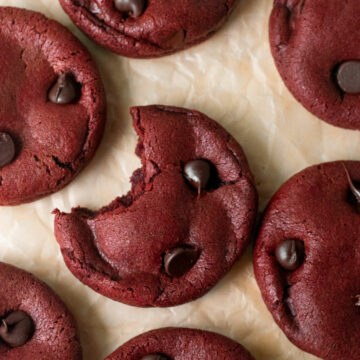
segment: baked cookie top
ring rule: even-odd
[[[102,135],[105,118],[105,97],[101,80],[97,69],[90,55],[81,43],[62,25],[35,12],[11,7],[0,7],[0,76],[2,80],[0,97],[0,205],[13,205],[29,202],[56,191],[68,184],[93,156]]]
[[[67,266],[82,282],[104,295],[118,301],[137,306],[170,306],[184,303],[202,296],[224,276],[244,251],[248,243],[257,208],[257,195],[245,156],[239,144],[217,123],[197,111],[165,106],[132,107],[133,124],[139,136],[136,152],[141,159],[143,167],[135,172],[131,178],[132,188],[128,194],[115,200],[108,206],[94,212],[84,208],[76,208],[69,214],[56,211],[55,224],[55,234]]]
[[[255,274],[264,300],[275,320],[291,341],[302,349],[326,360],[354,360],[360,358],[360,349],[358,345],[360,340],[360,244],[359,240],[360,222],[360,192],[355,189],[360,178],[360,162],[340,161],[310,167],[295,175],[283,185],[273,197],[265,213],[256,244],[254,255]]]
[[[360,129],[360,31],[358,20],[360,16],[360,2],[356,0],[345,1],[337,0],[330,1],[324,0],[275,0],[269,26],[271,49],[276,65],[285,84],[297,100],[308,110],[321,119],[333,125],[351,129]]]
[[[205,40],[215,32],[225,21],[234,7],[236,0],[108,0],[60,0],[61,5],[75,23],[81,29],[89,36],[101,45],[121,55],[138,58],[147,58],[163,56],[183,49]]]
[[[75,322],[64,304],[49,287],[29,273],[7,264],[0,262],[0,280],[1,286],[0,309],[0,360],[81,360],[83,355],[77,334]]]
[[[238,343],[224,336],[211,332],[201,330],[182,328],[161,328],[163,329],[154,330],[140,335],[130,340],[105,359],[108,360],[171,360],[175,359],[180,360],[253,360],[253,357]]]

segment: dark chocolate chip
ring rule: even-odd
[[[207,186],[210,179],[211,173],[211,166],[208,161],[204,160],[193,160],[186,163],[184,169],[184,175],[191,185],[197,189],[198,193]]]
[[[49,92],[48,97],[51,102],[57,104],[64,105],[76,102],[79,98],[81,93],[80,86],[71,74],[67,74],[61,73],[56,82],[52,87]]]
[[[12,347],[18,347],[24,345],[30,339],[33,334],[34,330],[34,326],[31,317],[22,311],[16,311],[9,314],[6,318],[2,320],[2,324],[0,327],[0,338],[7,344]]]
[[[14,159],[15,155],[15,146],[14,142],[12,138],[9,134],[2,132],[0,132],[0,167],[2,167],[8,164]]]
[[[141,358],[141,360],[169,360],[171,359],[167,356],[162,354],[149,354],[151,355],[147,355]]]
[[[304,244],[301,240],[290,239],[284,241],[277,246],[275,253],[276,258],[278,262],[284,269],[289,270],[296,270],[302,263],[304,259]]]
[[[350,190],[354,197],[358,206],[358,210],[360,210],[360,191],[359,189],[355,187],[354,183],[350,176],[349,172],[344,163],[343,162],[343,166],[346,174],[347,180],[349,184]]]
[[[143,14],[145,8],[146,2],[145,0],[114,0],[114,4],[116,9],[121,12],[122,12],[131,17],[136,18]]]
[[[355,94],[360,93],[360,61],[352,60],[354,61],[347,61],[342,63],[339,67],[336,74],[337,82],[340,88],[346,93],[351,94]]]
[[[173,277],[180,277],[187,273],[195,264],[199,256],[199,251],[192,247],[187,247],[181,246],[183,247],[178,247],[171,250],[167,251],[164,257],[164,262],[165,270],[167,274]]]

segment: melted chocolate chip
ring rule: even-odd
[[[356,201],[357,209],[359,212],[360,208],[360,190],[355,186],[353,181],[350,176],[349,172],[346,167],[344,163],[343,165],[346,175],[349,185],[350,190],[354,197]]]
[[[30,339],[33,334],[34,328],[32,318],[23,311],[16,311],[9,314],[6,318],[2,320],[2,324],[0,327],[0,338],[7,344],[12,347],[18,347],[24,345]]]
[[[145,0],[114,0],[114,4],[116,9],[121,12],[122,12],[131,17],[136,18],[143,14],[145,8],[146,2]]]
[[[193,187],[197,189],[200,195],[201,189],[206,188],[210,179],[211,173],[211,166],[208,161],[204,160],[193,160],[186,163],[184,169],[184,175],[185,177]]]
[[[49,92],[48,97],[51,102],[57,104],[64,105],[76,102],[78,98],[79,99],[81,91],[80,90],[80,86],[71,74],[67,74],[61,73],[56,82],[52,87]]]
[[[284,269],[293,271],[297,269],[302,263],[304,259],[304,244],[302,241],[291,239],[284,241],[277,246],[275,253],[276,258],[278,262]]]
[[[167,356],[162,354],[149,354],[151,355],[147,355],[141,358],[141,360],[169,360],[171,359]]]
[[[199,256],[199,251],[192,247],[178,247],[168,251],[167,252],[164,257],[164,262],[165,270],[167,274],[173,277],[180,277],[187,273],[195,264]]]
[[[15,155],[15,146],[14,142],[12,138],[9,134],[2,132],[0,132],[0,167],[2,167],[8,164],[14,159]]]
[[[336,75],[337,82],[340,88],[346,93],[351,94],[355,94],[360,93],[360,61],[352,60],[354,61],[346,61],[341,64],[338,69]]]

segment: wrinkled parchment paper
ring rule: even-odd
[[[197,327],[215,331],[233,338],[245,345],[258,360],[310,360],[315,358],[292,345],[273,321],[262,300],[253,273],[251,255],[251,249],[233,269],[210,293],[194,302],[173,308],[163,309],[141,309],[117,303],[98,294],[81,284],[65,267],[53,234],[53,217],[50,212],[56,207],[66,212],[78,204],[95,209],[108,203],[117,196],[128,191],[130,174],[141,164],[134,153],[137,140],[128,113],[129,106],[158,103],[198,109],[219,122],[242,144],[257,182],[262,210],[271,196],[283,182],[293,174],[312,164],[339,159],[359,159],[360,136],[358,132],[339,129],[318,120],[299,105],[285,88],[273,64],[267,39],[267,26],[273,0],[241,0],[227,24],[209,41],[181,53],[155,60],[133,60],[120,57],[101,48],[89,40],[73,25],[56,0],[0,0],[0,5],[11,5],[37,10],[59,21],[72,30],[86,45],[94,56],[100,68],[107,92],[108,106],[108,120],[104,139],[93,161],[74,181],[63,190],[42,200],[22,206],[0,208],[0,260],[16,265],[33,273],[46,282],[59,294],[73,313],[78,323],[85,360],[102,360],[125,341],[147,330],[165,326],[180,326]]]

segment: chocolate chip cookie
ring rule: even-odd
[[[56,211],[55,224],[55,234],[66,264],[75,276],[85,284],[104,295],[118,301],[137,306],[170,306],[184,303],[202,296],[226,274],[243,253],[248,243],[257,208],[257,195],[252,177],[244,154],[239,144],[217,123],[197,111],[165,106],[132,107],[133,124],[139,136],[136,152],[142,162],[142,168],[135,171],[131,179],[132,189],[127,195],[117,198],[109,205],[96,212],[77,207],[69,214]]]
[[[158,57],[179,51],[205,40],[218,30],[228,17],[234,7],[236,0],[110,0],[60,0],[61,5],[75,23],[81,29],[89,36],[101,45],[121,55],[138,58]]]
[[[164,328],[145,333],[130,340],[105,359],[108,360],[208,360],[253,360],[253,358],[247,350],[238,343],[224,336],[211,332],[201,330],[182,328]]]
[[[277,67],[281,76],[289,90],[304,107],[319,118],[331,124],[350,129],[360,129],[360,45],[360,30],[358,22],[360,15],[360,3],[356,0],[345,1],[337,0],[330,1],[324,0],[275,0],[270,20],[270,40],[272,53]]]
[[[74,320],[63,303],[48,286],[38,280],[32,275],[13,266],[0,262],[0,280],[1,286],[0,309],[0,359],[7,360],[82,360],[81,347],[77,336],[76,325]]]
[[[310,167],[295,175],[283,185],[273,197],[265,213],[256,244],[254,255],[255,274],[265,302],[274,319],[292,342],[300,348],[326,360],[355,360],[360,358],[360,349],[358,345],[360,340],[360,244],[359,240],[360,224],[360,162],[340,161]]]
[[[2,82],[0,94],[0,205],[14,205],[35,200],[60,189],[70,182],[91,159],[98,145],[103,132],[105,117],[105,98],[102,83],[97,69],[90,55],[80,42],[62,25],[35,12],[11,7],[0,7],[0,75]]]

